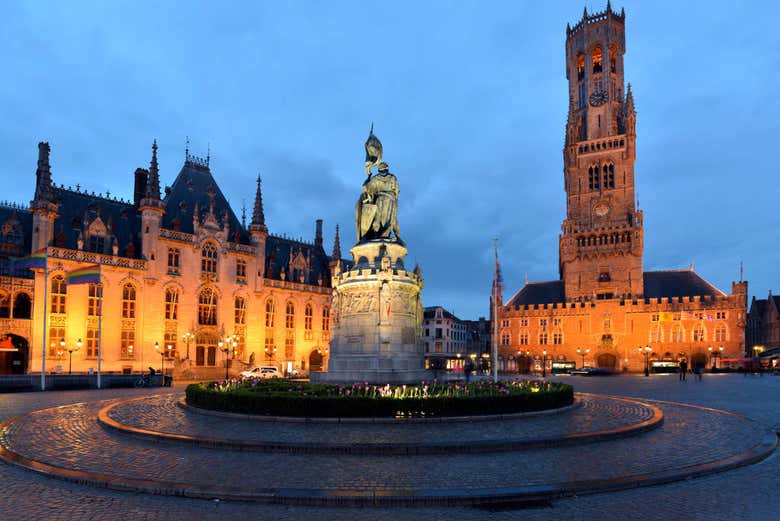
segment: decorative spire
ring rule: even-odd
[[[627,85],[626,96],[626,104],[627,110],[628,112],[632,112],[635,110],[634,105],[633,95],[632,92],[631,85],[630,81]]]
[[[154,139],[152,147],[152,157],[151,159],[149,173],[145,196],[148,198],[159,199],[160,197],[160,186],[157,153],[157,146],[156,139]]]
[[[206,166],[209,166],[210,162],[210,141],[207,145],[207,153],[206,162]]]
[[[261,178],[258,173],[257,184],[251,227],[255,227],[261,230],[265,230],[265,222],[262,197]]]
[[[38,147],[39,152],[36,175],[36,180],[35,199],[51,200],[53,196],[52,191],[52,187],[50,165],[49,159],[50,151],[50,147],[48,142],[39,142]]]
[[[190,141],[188,136],[186,136],[185,147],[185,161],[189,161],[190,157],[189,150]]]
[[[607,13],[611,13],[611,5],[610,0],[607,0],[607,4],[606,11]]]
[[[492,292],[491,296],[494,306],[502,305],[503,280],[498,255],[498,251],[497,247],[498,239],[494,239],[494,248],[495,266],[494,277],[492,287]]]
[[[583,18],[586,19],[588,18],[587,6],[586,8],[585,6],[584,11]]]
[[[333,261],[341,259],[341,252],[339,232],[339,224],[336,225],[335,233],[333,249],[331,257]]]

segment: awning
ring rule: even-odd
[[[10,336],[6,336],[5,340],[0,341],[0,352],[17,352],[18,350],[13,344]]]

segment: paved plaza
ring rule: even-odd
[[[362,456],[357,466],[355,456],[335,456],[324,454],[253,454],[223,450],[217,464],[203,454],[216,449],[192,448],[134,440],[99,426],[95,417],[107,399],[157,395],[149,400],[124,402],[108,413],[113,420],[138,428],[259,441],[287,441],[293,434],[302,436],[301,441],[311,441],[312,433],[258,422],[233,422],[208,417],[188,422],[188,416],[176,403],[184,388],[174,387],[161,396],[160,389],[0,394],[0,420],[51,407],[66,406],[26,417],[11,428],[7,437],[30,456],[62,465],[94,472],[119,472],[157,479],[181,475],[193,480],[240,487],[252,471],[247,462],[262,461],[262,486],[336,486],[350,481],[357,487],[400,487],[424,483],[430,488],[462,486],[498,487],[509,484],[545,483],[563,473],[572,480],[621,475],[621,463],[633,471],[656,472],[661,465],[684,466],[743,451],[762,432],[780,427],[779,376],[706,375],[703,381],[679,382],[675,376],[626,376],[597,378],[559,377],[581,392],[649,399],[664,411],[664,425],[640,436],[601,443],[555,447],[543,451],[499,452],[477,456],[462,453],[443,460],[430,456]],[[776,476],[780,474],[780,461],[775,454],[759,463],[700,478],[663,485],[552,500],[529,505],[507,505],[483,507],[317,507],[273,505],[181,498],[106,490],[53,479],[0,462],[0,480],[7,492],[0,499],[0,519],[236,519],[240,518],[311,519],[516,519],[772,519],[780,507],[775,491]],[[567,419],[573,432],[602,427],[587,423],[586,411],[605,418],[603,426],[616,427],[649,417],[640,405],[586,397],[580,407],[564,414],[541,419],[542,432],[530,432],[518,421],[514,438],[556,434],[562,417]],[[495,426],[451,423],[453,441],[475,441],[480,437],[493,439]],[[732,411],[753,418],[757,422],[667,402],[682,402]],[[321,426],[327,439],[361,442],[335,426]],[[404,427],[372,426],[375,444],[383,443],[382,431],[403,435]],[[446,441],[438,428],[429,432],[432,442]]]

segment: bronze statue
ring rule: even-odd
[[[363,184],[361,195],[357,203],[355,212],[357,235],[357,242],[370,240],[389,239],[402,244],[397,221],[397,210],[399,189],[397,179],[389,170],[388,165],[382,161],[383,148],[381,142],[373,133],[373,124],[369,136],[365,144],[366,154],[365,169],[368,177]],[[378,167],[378,172],[373,175],[371,171],[373,167]]]

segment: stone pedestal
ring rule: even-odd
[[[421,302],[421,290],[424,284],[418,271],[407,271],[402,263],[407,250],[400,242],[389,240],[375,240],[358,243],[350,251],[355,262],[354,267],[335,276],[332,307],[333,328],[327,373],[312,373],[312,381],[347,383],[361,382],[378,383],[417,383],[432,377],[424,368],[424,346],[421,341],[423,310]]]

